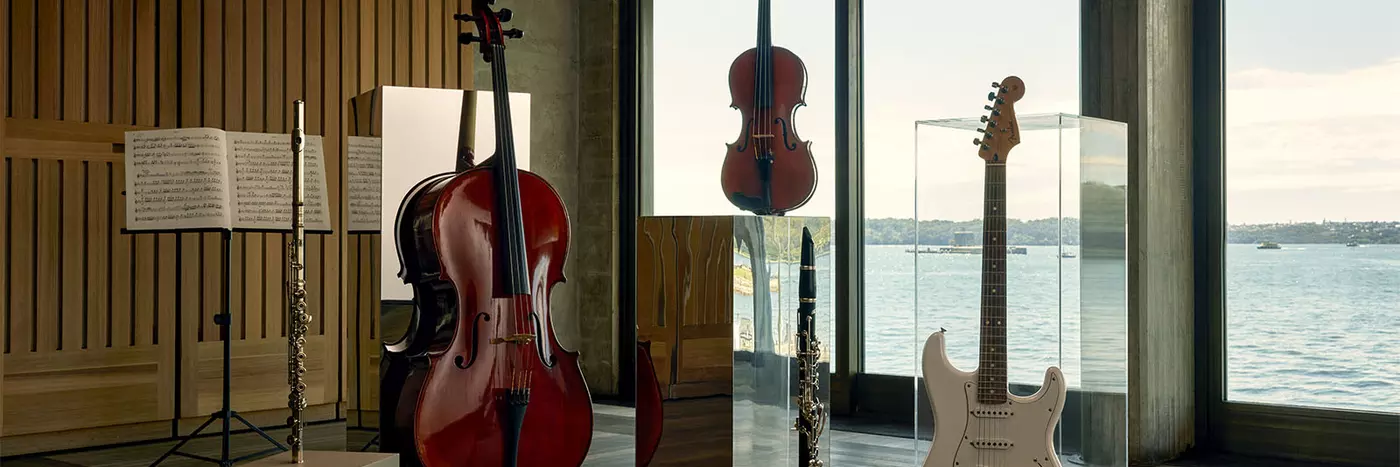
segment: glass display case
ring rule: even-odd
[[[989,128],[979,117],[917,121],[915,126],[916,244],[912,250],[916,286],[911,355],[917,379],[915,429],[918,462],[946,446],[969,445],[976,454],[997,455],[1022,454],[1038,434],[1049,430],[1062,465],[1127,466],[1127,258],[1126,254],[1127,174],[1127,124],[1067,114],[1033,114],[1018,117],[1019,143],[996,157],[979,158],[979,147],[989,136],[977,132]],[[985,427],[962,440],[940,439],[947,431],[964,438],[962,424]],[[982,394],[977,388],[995,388],[1005,385],[1013,397]],[[1007,132],[993,131],[993,137],[1007,138]]]
[[[799,433],[796,428],[801,398],[798,364],[811,363],[815,399],[829,406],[831,354],[834,345],[832,224],[830,218],[785,216],[648,216],[639,218],[637,254],[638,343],[651,367],[638,368],[637,440],[639,456],[654,465],[722,465],[745,466],[792,465],[799,461]],[[804,226],[813,235],[815,279],[812,326],[822,353],[812,361],[798,357],[800,259]],[[830,465],[830,429],[820,432],[817,458]]]

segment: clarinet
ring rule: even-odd
[[[814,324],[814,317],[816,305],[816,269],[814,265],[814,247],[810,232],[805,226],[803,232],[799,281],[799,299],[797,332],[798,400],[798,416],[796,423],[799,438],[798,467],[823,467],[824,463],[818,457],[819,448],[818,441],[826,426],[826,415],[823,403],[819,400],[817,392],[819,384],[818,361],[821,351]]]
[[[293,187],[292,236],[289,247],[289,273],[288,356],[288,382],[290,389],[288,404],[290,411],[287,423],[291,431],[287,439],[294,464],[303,462],[303,428],[302,411],[307,407],[305,376],[305,350],[306,336],[311,318],[306,310],[305,251],[304,217],[305,213],[304,152],[305,145],[304,120],[304,100],[294,101],[293,126],[291,138],[293,161],[292,183]]]

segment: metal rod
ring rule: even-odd
[[[290,284],[289,290],[290,294],[288,320],[288,383],[290,387],[288,402],[290,413],[288,424],[291,432],[287,439],[294,464],[304,462],[302,441],[304,424],[301,413],[307,406],[305,394],[305,349],[306,335],[311,318],[306,311],[305,266],[304,262],[305,234],[304,226],[305,202],[304,174],[305,170],[304,151],[305,146],[304,119],[304,101],[299,99],[293,102],[293,128],[291,136],[293,173],[292,238],[289,250]]]
[[[223,306],[223,324],[220,329],[224,354],[223,365],[222,419],[223,419],[221,459],[226,460],[230,458],[230,441],[232,416],[231,399],[231,293],[230,285],[231,280],[231,248],[232,230],[226,230],[221,233],[221,251],[223,258],[222,294]]]

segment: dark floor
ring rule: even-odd
[[[833,431],[830,437],[831,467],[905,467],[919,465],[912,439],[847,431]],[[3,460],[4,467],[130,467],[147,466],[176,442],[170,441],[117,447],[98,450]],[[592,451],[585,466],[596,467],[631,466],[635,455],[632,431],[633,423],[632,409],[598,403],[595,407],[595,432]],[[344,423],[328,423],[309,426],[306,432],[306,447],[312,450],[361,450],[374,436],[373,431],[346,429]],[[1307,467],[1311,465],[1263,460],[1214,459],[1206,461],[1171,462],[1170,467]],[[252,432],[233,436],[231,455],[236,456],[258,451],[271,446]],[[219,455],[220,445],[218,437],[205,437],[189,442],[183,451],[214,457]],[[210,464],[186,458],[172,457],[160,465],[167,467],[206,466]],[[287,429],[269,430],[271,437],[280,441],[286,439]],[[1080,467],[1070,459],[1063,467]],[[773,467],[777,465],[752,464]]]

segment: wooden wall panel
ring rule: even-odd
[[[222,310],[224,280],[220,233],[125,234],[125,175],[120,146],[123,131],[161,127],[214,127],[241,131],[290,132],[291,100],[307,100],[307,132],[325,137],[333,234],[308,236],[308,303],[313,317],[308,356],[311,413],[322,419],[336,416],[335,403],[354,410],[373,406],[377,385],[378,252],[383,246],[379,235],[343,235],[345,102],[378,85],[458,86],[471,81],[471,63],[452,39],[463,29],[449,15],[462,10],[461,0],[0,0],[0,105],[0,153],[0,207],[10,214],[0,224],[0,285],[10,292],[0,303],[7,327],[1,333],[0,441],[9,455],[169,436],[172,419],[186,432],[219,405],[222,349],[214,315]],[[286,234],[236,233],[229,282],[233,313],[234,408],[255,421],[279,422],[285,409],[285,284]]]

